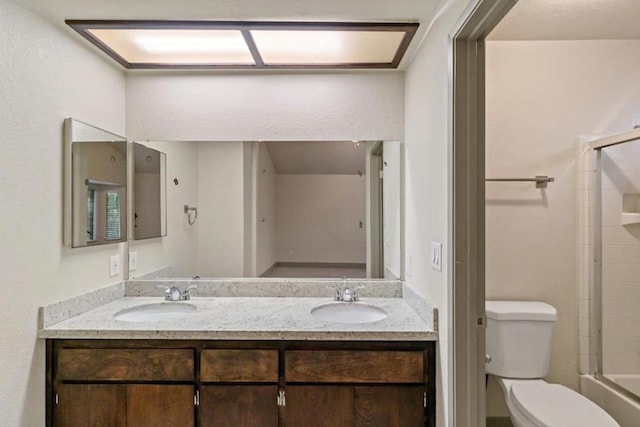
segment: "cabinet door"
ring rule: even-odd
[[[322,385],[317,386],[297,385],[286,386],[286,404],[284,410],[285,427],[349,427],[354,426],[354,394],[352,386],[344,386]]]
[[[127,427],[172,427],[177,426],[186,427],[195,425],[194,417],[194,387],[190,385],[148,385],[128,384],[126,388],[126,411]]]
[[[278,389],[276,385],[208,385],[202,387],[200,391],[199,423],[201,427],[216,426],[239,427],[278,427],[278,414],[277,397]]]
[[[59,384],[56,389],[58,397],[58,403],[55,407],[55,426],[60,427],[126,427],[126,385],[85,384]]]
[[[414,427],[425,426],[424,386],[408,386],[404,385],[394,386],[355,386],[355,397],[356,427]]]

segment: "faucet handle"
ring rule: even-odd
[[[155,287],[162,289],[164,289],[164,292],[165,300],[171,300],[171,291],[169,287],[164,285],[158,285]]]
[[[367,288],[366,287],[365,285],[359,285],[354,288],[352,292],[352,300],[354,301],[358,301],[359,299],[359,294],[358,290],[363,289]]]
[[[335,294],[334,299],[336,301],[342,301],[343,298],[341,289],[340,288],[336,286],[328,285],[327,288],[335,290]]]
[[[181,299],[184,300],[190,300],[191,297],[190,292],[191,289],[196,289],[197,287],[197,285],[190,285],[184,289],[181,293]]]

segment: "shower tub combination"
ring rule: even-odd
[[[589,144],[592,163],[586,171],[594,172],[590,194],[591,204],[591,230],[592,268],[589,283],[589,375],[582,375],[580,380],[582,393],[605,409],[624,427],[640,427],[640,309],[640,214],[640,128],[632,131],[596,140]]]

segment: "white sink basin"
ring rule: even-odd
[[[315,307],[311,311],[312,316],[319,320],[330,322],[347,323],[366,323],[378,321],[384,319],[388,316],[387,312],[381,308],[374,306],[360,303],[342,302],[338,302]]]
[[[132,322],[154,321],[172,319],[186,316],[196,310],[195,306],[187,303],[179,302],[160,302],[131,307],[118,311],[114,316],[116,320]]]

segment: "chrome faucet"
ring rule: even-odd
[[[355,302],[359,300],[358,290],[366,288],[362,285],[356,287],[352,290],[347,287],[346,286],[342,289],[336,286],[332,286],[328,286],[328,288],[335,290],[334,300],[337,301],[351,302]]]
[[[181,292],[178,287],[174,286],[170,288],[166,286],[162,285],[158,285],[158,288],[164,288],[165,301],[182,301],[191,299],[190,290],[196,288],[196,285],[191,285],[186,288]]]

